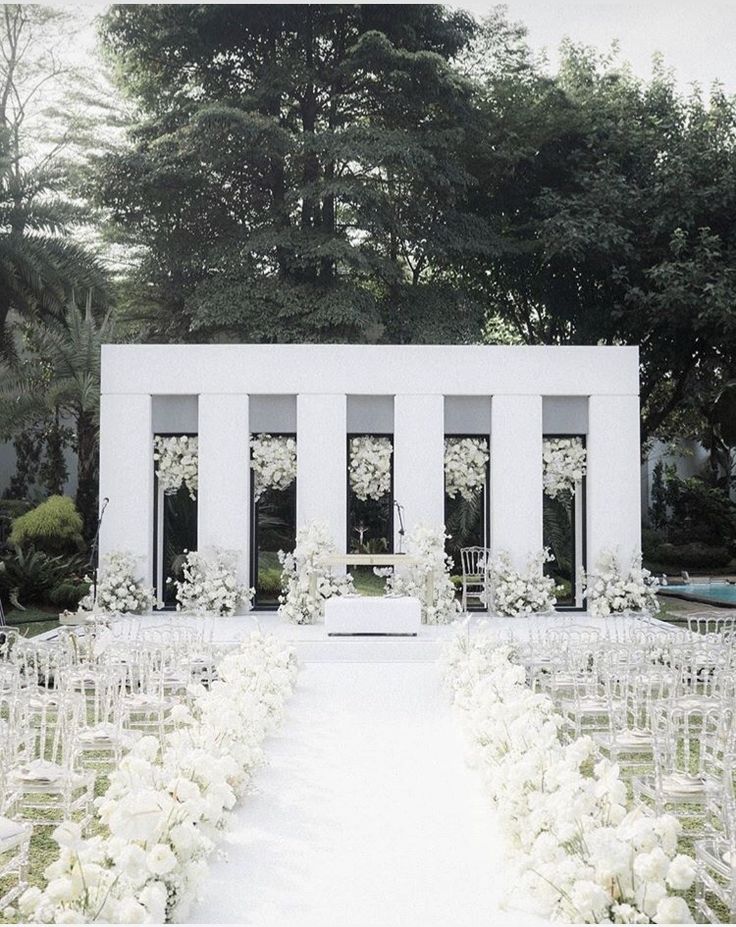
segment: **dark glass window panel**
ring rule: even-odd
[[[445,530],[450,536],[446,542],[446,550],[453,560],[452,576],[462,577],[461,549],[465,547],[480,546],[489,547],[489,504],[488,487],[490,472],[490,463],[486,463],[485,485],[482,491],[469,500],[464,498],[459,492],[453,499],[445,493]],[[468,606],[470,610],[484,610],[484,605],[474,603]],[[466,437],[478,438],[478,435],[470,435]],[[455,435],[451,437],[465,437]]]
[[[348,553],[393,553],[394,508],[393,503],[393,454],[391,460],[391,490],[380,498],[362,500],[357,497],[350,486],[349,472],[350,456],[350,439],[360,435],[350,435],[348,441],[348,502],[348,526],[347,549]],[[371,566],[350,566],[349,570],[353,577],[357,591],[365,595],[382,595],[385,588],[385,579],[375,575]],[[375,435],[375,437],[392,437],[385,435]]]
[[[263,491],[258,501],[253,503],[252,516],[254,521],[252,582],[256,590],[255,604],[262,606],[277,606],[280,592],[281,565],[278,558],[278,551],[293,552],[296,540],[296,479],[285,489],[268,489]]]
[[[555,559],[544,566],[545,574],[553,577],[558,587],[556,594],[558,606],[572,607],[576,605],[575,596],[576,575],[575,524],[575,498],[571,492],[561,492],[554,499],[543,493],[543,543],[551,552]]]
[[[180,579],[185,552],[197,549],[197,501],[192,499],[186,487],[182,486],[175,494],[165,494],[163,498],[163,531],[162,535],[163,543],[162,571],[163,581],[160,585],[161,598],[165,607],[174,607],[176,603],[174,583],[165,581]]]

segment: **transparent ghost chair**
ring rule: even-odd
[[[702,839],[695,841],[694,847],[697,870],[695,911],[699,922],[714,923],[736,923],[736,805],[732,793],[719,809],[719,827],[709,826]],[[731,783],[734,774],[731,769]]]
[[[650,776],[635,777],[632,783],[635,800],[641,804],[653,808],[657,814],[672,813],[681,820],[688,836],[699,836],[703,828],[704,811],[710,802],[713,791],[723,788],[727,757],[733,752],[734,725],[731,712],[673,709],[666,701],[652,711],[652,727],[654,754],[654,773]]]
[[[78,768],[78,738],[85,706],[84,699],[74,692],[61,690],[55,699],[37,699],[24,695],[28,700],[25,710],[30,744],[27,757],[16,762],[9,772],[8,778],[9,786],[18,794],[18,808],[24,820],[40,826],[57,824],[61,821],[75,819],[85,827],[91,818],[95,771]]]
[[[78,736],[79,765],[103,769],[115,767],[141,734],[124,728],[124,702],[127,680],[127,666],[120,664],[105,663],[81,667],[71,676],[70,687],[82,695],[86,704]]]

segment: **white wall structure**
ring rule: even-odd
[[[346,543],[347,493],[347,445],[346,394],[298,394],[297,399],[297,527],[301,527],[311,521],[321,521],[327,524],[339,549],[343,549]]]
[[[494,395],[492,403],[490,490],[491,494],[491,536],[494,549],[508,552],[513,563],[523,569],[530,554],[538,552],[542,546],[542,397],[538,395]],[[511,465],[502,465],[506,460]]]
[[[403,506],[407,529],[416,524],[441,525],[444,521],[444,395],[415,395],[405,394],[396,396],[394,410],[394,500]],[[395,518],[394,527],[394,549],[399,551],[399,519]]]
[[[215,548],[238,552],[237,571],[240,582],[248,583],[250,524],[250,477],[248,466],[239,466],[237,461],[249,461],[249,396],[240,394],[201,394],[199,400],[199,433],[198,514],[198,546],[200,550]]]
[[[518,563],[538,552],[542,542],[542,435],[550,428],[584,434],[589,454],[586,494],[587,562],[591,568],[602,549],[617,549],[626,556],[638,550],[640,538],[638,351],[635,347],[380,346],[353,345],[105,345],[102,354],[101,497],[111,497],[102,532],[101,550],[130,549],[143,559],[142,573],[150,579],[153,553],[153,407],[160,409],[156,396],[197,398],[200,457],[198,509],[199,544],[238,549],[243,579],[249,563],[250,510],[249,434],[262,428],[261,411],[249,422],[249,408],[267,410],[276,402],[296,411],[297,455],[297,525],[316,519],[327,521],[339,550],[347,547],[347,438],[351,422],[374,419],[393,424],[394,498],[404,506],[408,530],[421,521],[441,523],[444,516],[443,440],[447,432],[490,435],[490,531],[493,550],[508,550]]]
[[[102,522],[100,537],[100,556],[114,550],[123,550],[133,555],[140,566],[141,576],[148,585],[152,583],[153,569],[152,551],[153,543],[154,477],[153,460],[152,402],[150,394],[108,394],[102,393],[100,412],[100,473],[99,490],[100,504],[109,499]]]

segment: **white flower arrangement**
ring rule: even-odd
[[[526,571],[520,571],[515,568],[508,553],[502,552],[491,562],[489,570],[492,594],[492,608],[498,615],[513,616],[551,611],[556,603],[554,579],[543,572],[544,564],[555,559],[546,547],[528,560]]]
[[[46,923],[160,923],[186,917],[188,907],[208,869],[207,862],[236,802],[244,795],[254,769],[263,761],[262,740],[281,721],[284,703],[293,690],[296,676],[295,655],[274,638],[256,633],[219,663],[217,680],[207,690],[201,685],[190,686],[189,703],[176,706],[175,728],[162,739],[144,736],[111,774],[108,790],[97,802],[99,835],[83,838],[79,825],[68,821],[53,831],[61,855],[45,869],[46,888],[30,887],[19,900],[18,907],[23,920]]]
[[[254,476],[254,496],[257,502],[265,490],[285,490],[293,483],[297,475],[297,448],[295,438],[287,436],[273,436],[269,434],[260,434],[252,436],[250,444],[251,452],[251,466]]]
[[[336,548],[327,525],[321,522],[312,522],[298,530],[293,553],[279,552],[279,559],[282,566],[282,594],[279,598],[279,614],[291,623],[300,624],[311,624],[317,622],[324,616],[324,601],[334,595],[349,594],[355,592],[351,574],[335,574],[330,568],[317,563],[320,557],[334,553]]]
[[[421,602],[424,622],[430,624],[446,624],[452,622],[461,612],[450,577],[453,559],[446,554],[445,542],[448,537],[442,529],[420,524],[406,534],[406,555],[420,561],[419,565],[397,572],[375,571],[386,576],[386,592],[390,595],[416,596]],[[427,599],[427,576],[433,574],[431,601]]]
[[[686,902],[678,893],[691,888],[696,874],[694,859],[676,852],[681,826],[674,816],[648,814],[641,808],[627,811],[627,790],[616,765],[601,757],[589,735],[563,745],[559,735],[564,723],[548,695],[534,692],[526,685],[524,668],[515,662],[512,648],[500,645],[487,631],[472,638],[461,634],[444,653],[446,681],[507,836],[513,870],[508,880],[513,895],[533,899],[544,918],[572,923],[692,923],[692,917]],[[582,771],[593,763],[593,776]]]
[[[136,577],[137,568],[135,559],[131,554],[121,551],[112,551],[104,557],[99,571],[96,600],[95,600],[93,587],[79,603],[78,611],[83,612],[95,611],[108,614],[125,613],[141,614],[149,610],[152,606],[155,598],[153,589],[146,587]],[[92,584],[92,579],[85,575],[84,582]]]
[[[177,610],[201,614],[233,615],[240,604],[252,601],[256,590],[237,583],[235,564],[236,553],[213,549],[208,556],[196,551],[186,551],[182,567],[182,579],[173,582],[176,588]]]
[[[349,478],[351,487],[356,496],[363,501],[369,499],[378,500],[391,491],[391,462],[393,450],[391,438],[365,435],[352,438],[350,444]]]
[[[198,487],[198,437],[182,435],[169,437],[155,436],[154,441],[154,460],[156,464],[156,476],[165,494],[175,494],[181,486],[185,485],[192,499],[196,499]]]
[[[574,493],[577,485],[582,482],[586,472],[586,450],[580,437],[571,438],[552,438],[544,440],[543,453],[543,485],[545,494],[552,498],[556,498],[560,494],[566,492]]]
[[[656,613],[660,607],[657,591],[660,582],[647,569],[643,568],[640,554],[634,554],[626,565],[622,566],[614,552],[607,551],[602,554],[596,564],[595,571],[587,578],[586,591],[588,608],[591,614],[601,616],[625,612],[647,612]]]
[[[446,494],[454,499],[458,493],[467,501],[471,501],[484,489],[486,478],[486,467],[490,457],[487,441],[479,438],[449,438],[445,440],[444,465]]]

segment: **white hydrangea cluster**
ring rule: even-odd
[[[547,547],[529,560],[525,571],[520,571],[515,568],[508,553],[502,552],[491,562],[489,571],[492,590],[492,599],[491,606],[496,614],[511,616],[551,611],[556,603],[554,579],[543,572],[544,564],[554,559]]]
[[[154,441],[154,460],[156,464],[156,474],[160,485],[166,494],[175,494],[181,486],[185,485],[192,499],[196,499],[198,487],[198,437],[182,435],[169,437],[155,436]]]
[[[445,542],[448,537],[443,529],[424,524],[420,524],[406,534],[406,555],[420,561],[419,565],[397,572],[380,573],[386,576],[386,590],[388,594],[414,596],[422,602],[423,622],[430,624],[448,624],[459,615],[460,609],[450,577],[453,559],[446,554]],[[427,576],[433,574],[431,601],[427,601]]]
[[[445,440],[444,465],[446,494],[454,499],[458,493],[468,501],[472,501],[484,488],[486,477],[486,466],[490,458],[487,442],[483,438],[449,438]]]
[[[237,554],[218,549],[214,549],[206,555],[197,551],[186,551],[182,567],[182,579],[174,582],[176,588],[177,610],[208,615],[233,615],[240,605],[253,599],[256,590],[243,586],[237,582],[235,563]]]
[[[352,438],[350,444],[349,478],[351,487],[356,496],[363,501],[370,499],[378,500],[391,491],[391,462],[393,450],[391,438],[366,435]]]
[[[67,821],[53,832],[61,855],[45,869],[46,887],[27,889],[17,905],[24,920],[45,923],[163,923],[186,918],[189,905],[208,870],[207,862],[236,804],[245,793],[254,769],[263,761],[262,741],[282,719],[284,702],[292,692],[296,677],[295,653],[273,637],[255,633],[236,650],[224,657],[218,668],[217,679],[207,689],[200,685],[190,687],[189,702],[175,707],[175,728],[161,739],[144,735],[110,775],[109,789],[98,801],[98,835],[85,839],[78,824]]]
[[[257,502],[265,490],[285,490],[293,483],[297,475],[297,450],[295,438],[288,436],[273,436],[265,433],[252,436],[250,444],[251,452],[251,466],[254,476],[254,496]]]
[[[588,578],[586,586],[587,602],[590,613],[601,616],[625,612],[645,612],[656,613],[660,607],[657,592],[659,581],[646,569],[642,567],[640,554],[634,554],[626,565],[622,566],[614,552],[603,552],[597,563],[595,570]]]
[[[279,598],[279,614],[291,623],[300,624],[313,624],[323,617],[325,600],[334,595],[348,594],[355,592],[351,574],[336,574],[328,567],[318,564],[318,558],[337,552],[328,527],[324,522],[312,522],[298,530],[293,553],[279,552],[279,559],[282,565],[282,594]]]
[[[543,485],[545,494],[554,499],[563,492],[574,492],[576,487],[584,478],[586,471],[586,450],[580,437],[562,438],[545,439],[543,449]]]
[[[154,592],[152,588],[146,587],[136,577],[137,568],[135,559],[131,554],[121,551],[112,551],[104,557],[99,572],[96,601],[93,588],[80,602],[78,608],[79,612],[92,611],[109,614],[126,613],[140,614],[146,612],[152,607],[154,600]],[[85,582],[92,584],[92,578],[85,576]]]
[[[544,918],[572,923],[692,923],[689,907],[679,893],[691,888],[696,874],[694,859],[676,852],[681,826],[674,816],[648,814],[641,808],[627,810],[627,791],[617,765],[601,757],[592,739],[587,735],[564,745],[559,736],[564,723],[548,695],[532,692],[525,682],[525,669],[514,661],[514,652],[485,632],[472,638],[460,634],[444,655],[445,677],[508,840],[510,859],[509,893],[534,900]],[[582,772],[593,763],[593,775]]]

